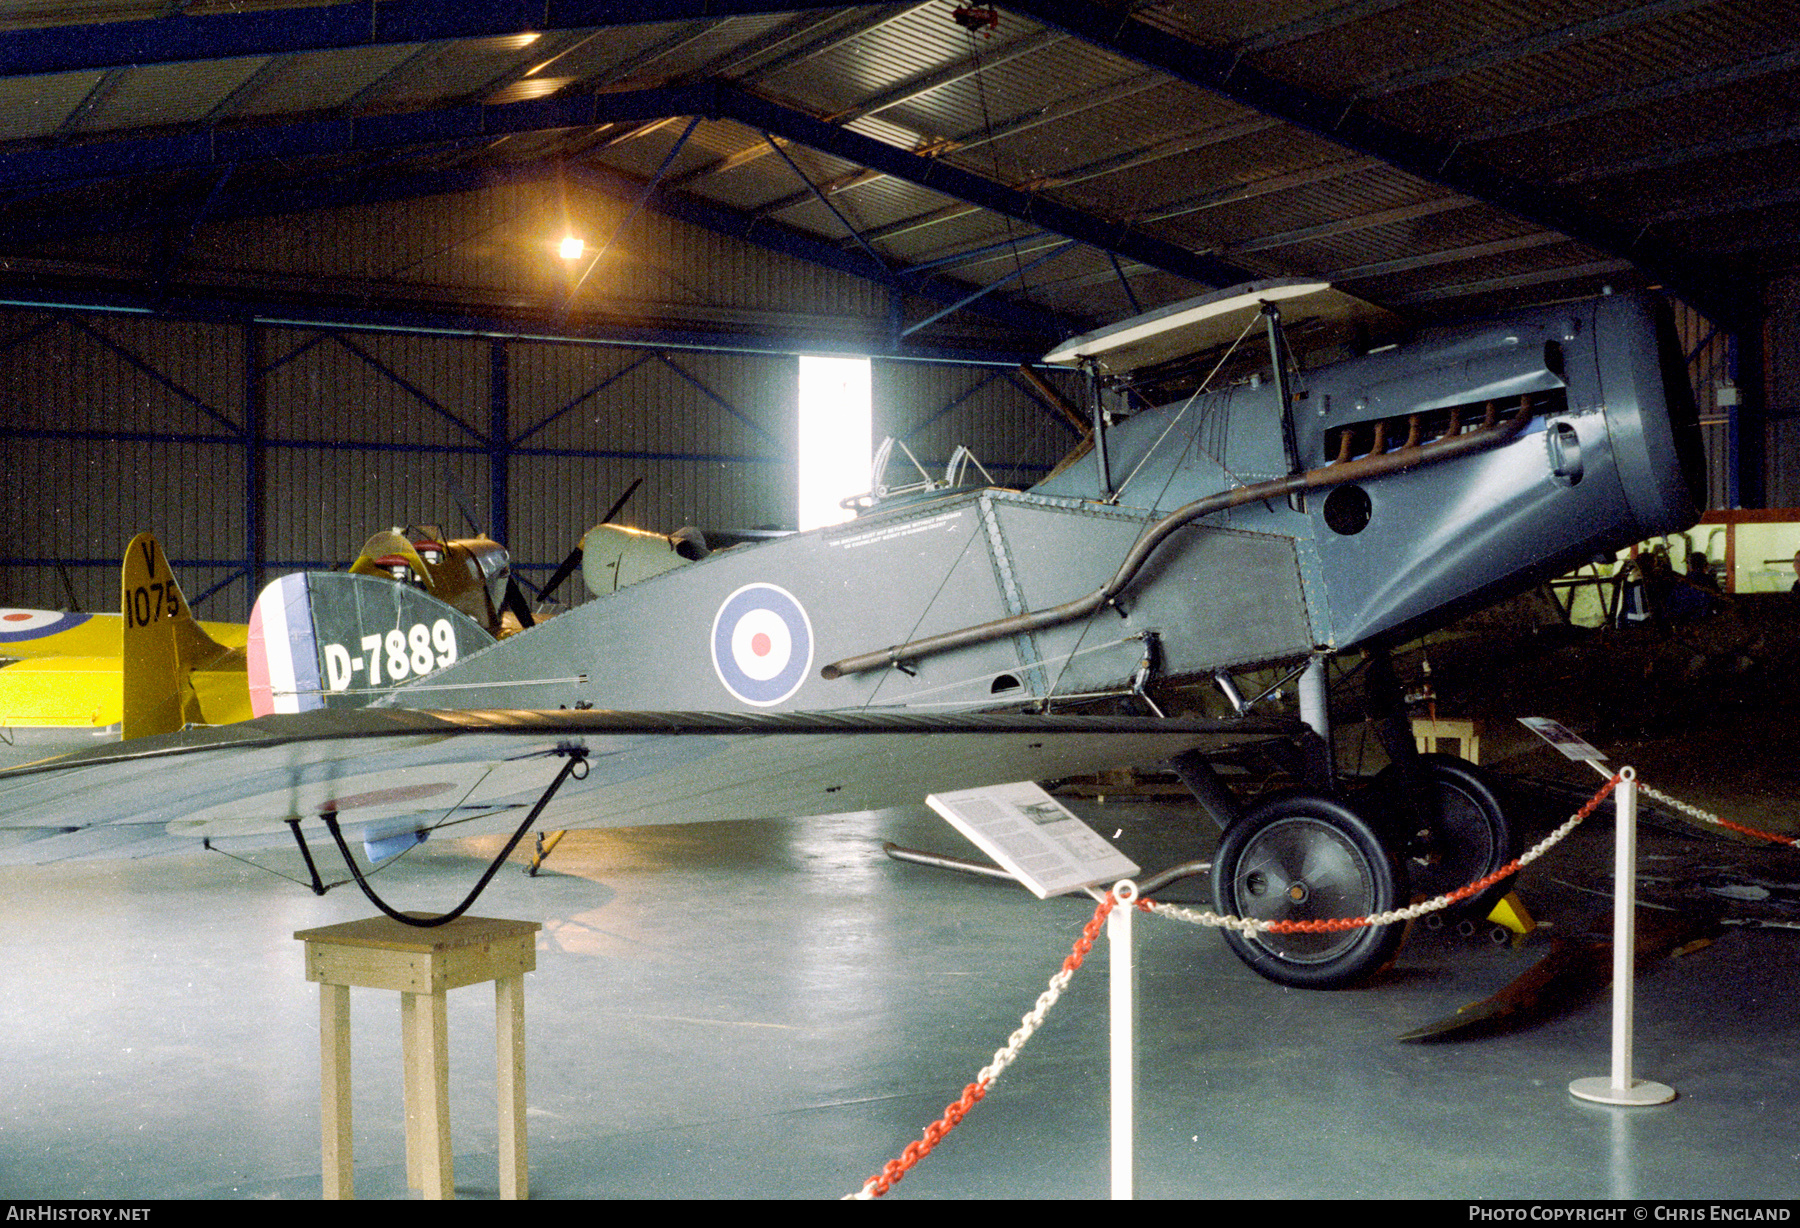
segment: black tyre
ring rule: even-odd
[[[1322,920],[1359,917],[1396,908],[1406,899],[1405,870],[1384,846],[1373,826],[1349,802],[1320,794],[1289,792],[1264,800],[1226,831],[1214,861],[1212,877],[1215,906],[1221,913],[1262,920]],[[1364,979],[1387,963],[1402,941],[1403,923],[1318,934],[1242,934],[1225,930],[1226,943],[1258,974],[1283,985],[1323,989],[1342,987]]]
[[[1406,866],[1413,892],[1427,898],[1449,893],[1502,868],[1518,855],[1518,836],[1490,779],[1474,765],[1448,755],[1420,755],[1419,790],[1410,798],[1402,788],[1398,774],[1391,766],[1376,777],[1375,787],[1384,825]],[[1511,878],[1501,881],[1460,907],[1460,914],[1485,916],[1510,887]]]

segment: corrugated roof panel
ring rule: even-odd
[[[1350,282],[1353,293],[1370,295],[1377,298],[1402,297],[1438,286],[1470,285],[1521,274],[1544,268],[1574,268],[1602,259],[1601,255],[1581,245],[1566,241],[1525,251],[1498,254]]]
[[[896,84],[942,68],[967,56],[969,34],[951,19],[949,8],[940,4],[918,4],[867,35],[851,40],[793,67],[761,78],[758,85],[823,113],[838,113]],[[1020,36],[1036,30],[1015,16],[1004,19],[1007,37]]]
[[[1143,88],[1142,74],[1133,74],[1075,96],[1104,100],[1050,123],[1028,128],[1015,135],[1003,135],[994,144],[979,143],[955,155],[959,163],[974,169],[985,164],[991,175],[997,149],[1001,166],[1018,179],[1059,178],[1070,171],[1107,171],[1110,166],[1129,168],[1134,151],[1202,145],[1223,139],[1251,124],[1266,130],[1275,123],[1205,92],[1160,81],[1151,88]],[[1004,134],[1008,125],[1002,121],[994,127]],[[1157,171],[1142,176],[1156,182]]]
[[[1579,18],[1634,7],[1636,0],[1567,0],[1550,11],[1530,0],[1486,0],[1480,5],[1448,5],[1426,0],[1416,0],[1398,8],[1381,10],[1271,49],[1249,53],[1245,60],[1277,77],[1329,97],[1347,98],[1360,94],[1382,95],[1406,75],[1462,59],[1479,49],[1554,27],[1567,25]]]
[[[553,58],[543,72],[575,77],[584,83],[632,88],[700,76],[722,67],[732,67],[741,49],[745,55],[793,20],[786,13],[766,13],[711,20],[654,23],[650,25],[620,25],[592,32]]]
[[[1314,27],[1329,28],[1352,19],[1349,15],[1369,6],[1345,3],[1341,0],[1262,0],[1250,6],[1239,0],[1183,0],[1178,4],[1164,4],[1144,9],[1137,15],[1145,24],[1210,47],[1290,41],[1302,36],[1294,31]],[[1399,5],[1391,3],[1380,6],[1388,9]]]
[[[1497,64],[1473,63],[1467,71],[1378,99],[1373,109],[1388,120],[1429,131],[1457,132],[1478,128],[1497,117],[1533,110],[1552,100],[1565,103],[1652,82],[1683,77],[1791,42],[1800,7],[1787,2],[1759,3],[1754,0],[1721,0],[1701,8],[1663,13],[1641,25],[1552,44]]]
[[[293,114],[336,109],[422,50],[420,43],[352,48],[339,51],[279,57],[232,108],[233,115],[258,116]]]
[[[1305,191],[1271,193],[1170,219],[1156,224],[1153,231],[1163,238],[1202,248],[1216,245],[1237,248],[1316,227],[1340,224],[1355,225],[1360,219],[1392,209],[1463,200],[1437,187],[1390,168],[1378,167],[1353,175],[1335,178],[1310,185]]]
[[[832,195],[833,204],[850,201],[857,216],[863,219],[865,231],[883,229],[941,208],[951,203],[948,197],[891,176],[876,176]]]
[[[1238,139],[1201,144],[1197,149],[1176,152],[1118,173],[1086,175],[1068,186],[1052,185],[1049,190],[1060,200],[1092,212],[1121,217],[1159,219],[1175,213],[1216,210],[1239,196],[1261,197],[1285,192],[1258,192],[1253,185],[1265,179],[1284,184],[1305,171],[1332,178],[1343,159],[1343,151],[1295,129],[1274,125]]]
[[[1790,192],[1789,198],[1761,208],[1727,211],[1688,223],[1683,228],[1684,237],[1696,251],[1732,257],[1738,260],[1751,262],[1760,270],[1772,272],[1791,267],[1800,256],[1800,202],[1795,202]]]
[[[109,87],[103,83],[91,109],[76,120],[75,129],[84,133],[199,122],[266,63],[266,57],[251,57],[176,65],[161,65],[123,70]]]
[[[554,44],[534,49],[529,67],[536,70],[532,75],[570,76],[585,82],[613,82],[640,74],[655,78],[667,72],[669,66],[655,54],[660,47],[665,58],[688,30],[699,28],[700,22],[668,22],[572,32],[559,37]]]
[[[532,45],[511,37],[467,40],[428,45],[423,53],[405,62],[372,93],[368,101],[371,107],[415,107],[482,94],[498,77],[533,65]]]
[[[1328,276],[1359,269],[1378,270],[1388,264],[1417,265],[1392,273],[1429,279],[1461,264],[1484,263],[1507,269],[1558,258],[1549,254],[1551,243],[1512,243],[1522,224],[1490,208],[1475,206],[1303,240],[1269,252],[1305,275]],[[1455,253],[1469,251],[1468,258],[1428,262],[1429,253]]]
[[[1315,263],[1305,271],[1335,281],[1358,280],[1412,273],[1430,276],[1434,270],[1512,252],[1532,252],[1569,242],[1556,232],[1541,230],[1499,211],[1475,207],[1416,220],[1407,226],[1406,241],[1396,249],[1383,250],[1379,236],[1383,228],[1314,240]]]
[[[937,136],[976,140],[991,131],[1004,131],[1016,117],[1033,114],[1050,105],[1100,91],[1141,74],[1142,67],[1069,37],[1053,43],[1036,40],[1030,53],[1004,59],[1005,48],[978,44],[977,53],[959,60],[967,75],[884,109],[880,114],[891,122]],[[1116,112],[1109,141],[1120,139]],[[1056,123],[1059,128],[1073,121],[1074,108],[1070,116]],[[1156,123],[1153,114],[1145,122]]]
[[[948,204],[942,209],[926,213],[877,240],[878,245],[909,265],[931,260],[1007,239],[1009,235],[1030,233],[1033,228],[997,215],[958,204]]]
[[[1631,108],[1612,111],[1483,144],[1477,156],[1504,166],[1533,165],[1553,179],[1638,159],[1678,156],[1683,150],[1712,143],[1753,144],[1759,134],[1791,132],[1794,128],[1793,99],[1800,96],[1800,68],[1758,76],[1753,88],[1735,83]],[[1621,191],[1605,180],[1582,186],[1585,193],[1604,203],[1621,197]]]
[[[46,137],[55,133],[99,83],[104,75],[99,70],[0,80],[0,141],[24,140]]]
[[[657,172],[688,125],[688,117],[674,117],[653,128],[592,152],[592,159],[620,172],[647,181]],[[761,137],[732,122],[719,123],[703,121],[695,127],[683,148],[664,174],[664,182],[681,185],[686,178],[704,170],[720,159],[759,143]]]
[[[755,66],[814,40],[830,37],[833,30],[854,20],[855,10],[836,15],[814,13],[794,15],[779,12],[735,16],[716,21],[648,70],[682,78],[717,72],[754,71]],[[781,37],[786,26],[789,37]]]

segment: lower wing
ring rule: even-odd
[[[991,714],[925,716],[860,712],[761,714],[326,709],[142,739],[0,772],[0,834],[12,833],[0,860],[36,862],[76,855],[126,855],[193,847],[199,839],[288,838],[289,826],[323,834],[323,815],[332,814],[347,834],[372,842],[423,830],[475,835],[516,826],[572,753],[587,759],[586,777],[568,780],[538,822],[545,829],[808,816],[921,802],[928,793],[1020,780],[1047,780],[1106,768],[1154,763],[1188,750],[1212,751],[1240,743],[1290,736],[1296,726],[1284,720],[1164,720],[1152,718]]]

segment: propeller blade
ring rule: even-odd
[[[509,576],[504,599],[504,607],[511,610],[519,620],[522,629],[528,629],[534,626],[536,621],[517,581]]]
[[[622,509],[645,479],[640,476],[631,483],[615,502],[598,523],[603,524],[610,523],[613,519]]]
[[[583,556],[582,548],[578,543],[565,558],[539,592],[539,602],[547,601],[574,570],[580,566]],[[615,501],[598,523],[609,524],[620,512],[644,480],[641,476],[632,482]]]
[[[566,557],[539,592],[539,602],[548,601],[559,586],[581,563],[583,556],[582,547],[578,544]]]

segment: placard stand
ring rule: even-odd
[[[1132,946],[1132,917],[1138,887],[1127,877],[1141,869],[1035,783],[1021,782],[929,795],[928,804],[1041,899],[1079,888],[1101,901],[1107,896],[1093,884],[1117,879],[1111,891],[1115,905],[1106,918],[1110,971],[1111,1198],[1128,1200],[1134,1197],[1134,1069],[1135,973]]]

